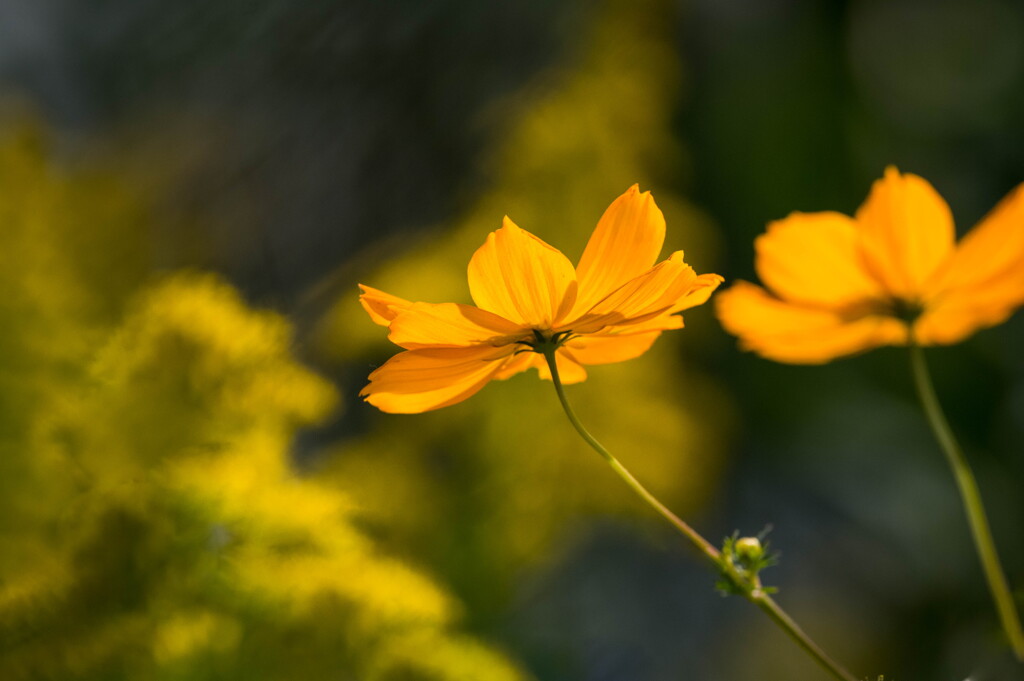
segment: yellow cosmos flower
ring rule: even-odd
[[[793,363],[818,363],[885,345],[904,345],[912,340],[921,345],[957,343],[977,330],[1003,322],[1024,300],[1024,184],[1016,188],[973,230],[956,245],[953,221],[947,204],[925,179],[889,167],[853,218],[835,212],[795,213],[772,224],[755,242],[757,274],[768,289],[741,281],[717,297],[717,311],[724,328],[738,336],[742,347],[774,360]]]
[[[575,383],[586,379],[585,366],[625,361],[646,352],[663,330],[682,328],[684,320],[676,313],[705,302],[723,279],[716,274],[697,275],[678,251],[655,265],[665,237],[665,220],[649,192],[641,193],[635,184],[605,211],[575,268],[562,253],[507,219],[474,254],[468,268],[469,290],[476,305],[412,302],[363,285],[360,301],[374,322],[389,328],[389,339],[404,350],[369,375],[370,383],[360,392],[364,399],[387,413],[417,413],[452,405],[470,397],[493,379],[504,379],[533,367],[550,380],[550,371],[538,348],[555,345],[557,366],[562,383]]]

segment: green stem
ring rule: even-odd
[[[967,517],[971,533],[999,616],[1017,660],[1024,661],[1024,634],[1014,601],[998,557],[976,480],[948,423],[936,396],[921,346],[917,344],[911,332],[910,341],[911,364],[916,390],[930,426],[952,469]]]
[[[578,419],[567,399],[559,375],[555,357],[556,347],[552,344],[537,349],[545,356],[551,373],[552,381],[561,404],[570,422],[583,439],[606,461],[620,478],[649,505],[683,535],[707,558],[711,561],[716,569],[724,574],[743,590],[745,596],[771,618],[774,623],[778,626],[824,669],[838,681],[857,681],[853,676],[819,647],[765,591],[758,586],[753,588],[715,546],[710,543],[688,524],[672,512],[652,494],[598,441],[586,429]]]

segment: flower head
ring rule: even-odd
[[[665,237],[665,219],[648,191],[641,193],[636,184],[612,203],[600,220],[575,268],[562,253],[505,218],[502,228],[492,233],[471,258],[468,271],[470,293],[476,305],[412,302],[363,285],[360,301],[374,322],[388,328],[390,341],[405,349],[370,374],[370,383],[360,392],[364,399],[387,413],[417,413],[448,406],[469,398],[493,379],[504,379],[533,367],[546,379],[552,377],[541,351],[554,348],[559,376],[565,384],[585,380],[585,366],[630,360],[648,350],[663,330],[682,328],[684,320],[676,313],[705,302],[723,279],[715,274],[697,275],[678,251],[655,265]]]
[[[819,363],[879,346],[907,344],[910,340],[923,345],[956,343],[979,329],[1003,322],[1024,300],[1024,184],[1016,188],[958,244],[948,205],[927,181],[913,174],[902,174],[890,166],[853,218],[834,212],[796,213],[773,223],[755,242],[757,272],[766,288],[741,281],[717,297],[717,312],[724,327],[740,338],[741,346],[773,360],[794,363]]]

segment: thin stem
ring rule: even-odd
[[[1014,600],[1000,563],[975,477],[948,423],[935,393],[921,346],[917,344],[911,332],[910,341],[911,364],[916,390],[930,426],[952,469],[960,494],[974,542],[1000,619],[1017,660],[1024,661],[1024,633]]]
[[[809,637],[791,617],[767,594],[759,589],[747,597],[764,612],[801,648],[824,668],[834,676],[845,681],[850,681],[855,678],[812,641]]]
[[[540,348],[546,359],[551,373],[552,381],[561,404],[570,422],[583,439],[603,458],[626,484],[693,544],[695,548],[711,561],[715,568],[743,589],[745,596],[769,616],[777,625],[824,669],[838,681],[858,681],[853,676],[821,649],[759,585],[755,588],[750,588],[748,583],[714,545],[710,543],[688,524],[672,512],[651,493],[597,440],[586,429],[578,419],[567,399],[558,371],[555,356],[556,347],[549,346]]]

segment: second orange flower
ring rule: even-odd
[[[1003,322],[1024,300],[1024,185],[1019,186],[958,244],[949,207],[928,182],[913,174],[902,174],[890,166],[853,218],[835,212],[797,213],[769,225],[767,232],[756,240],[756,270],[766,288],[741,281],[717,297],[718,314],[724,327],[740,338],[741,346],[773,360],[792,363],[820,363],[875,347],[913,342],[923,345],[956,343],[979,329]]]

